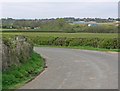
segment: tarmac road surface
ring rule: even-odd
[[[46,60],[46,63],[48,67],[38,76],[33,80],[22,87],[19,89],[118,89],[118,54],[116,53],[100,52],[96,51],[92,51],[76,49],[55,48],[39,47],[35,47],[34,50],[38,53],[42,55]]]

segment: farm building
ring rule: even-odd
[[[94,27],[98,25],[93,23],[92,23],[87,25],[90,27],[91,26]]]
[[[96,22],[92,21],[88,22],[82,21],[75,21],[77,22],[73,22],[73,24],[84,24],[85,25],[94,27],[98,25]]]

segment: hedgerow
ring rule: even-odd
[[[46,45],[61,46],[88,46],[96,48],[100,48],[113,49],[119,49],[120,47],[119,43],[118,38],[74,38],[60,37],[42,37],[38,36],[40,37],[31,37],[31,40],[34,44],[39,45]]]
[[[108,38],[104,37],[100,37],[94,36],[96,37],[90,37],[92,38],[85,36],[87,37],[69,37],[65,36],[67,37],[63,36],[64,37],[60,36],[52,36],[54,35],[49,36],[45,36],[35,35],[37,36],[29,35],[23,35],[26,36],[29,41],[30,42],[35,45],[46,45],[61,46],[88,46],[96,48],[100,48],[111,49],[118,49],[120,48],[120,44],[119,46],[120,42],[119,40],[116,36],[116,38],[114,37],[112,38],[113,37]],[[4,36],[3,38],[4,42],[8,43],[8,45],[10,45],[9,43],[11,42],[8,42],[11,37],[13,37],[13,35],[9,36]]]

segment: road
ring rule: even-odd
[[[46,61],[48,68],[46,68],[44,72],[38,76],[33,80],[22,87],[19,89],[117,89],[118,87],[118,54],[116,53],[101,52],[84,50],[74,49],[56,48],[37,47],[35,47],[34,50],[38,53],[42,55],[46,60]]]

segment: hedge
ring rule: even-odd
[[[88,46],[96,48],[100,48],[113,49],[118,49],[120,48],[120,44],[119,46],[120,42],[119,43],[118,38],[74,38],[60,37],[42,37],[38,36],[34,37],[33,36],[31,37],[29,36],[30,39],[33,44],[40,45],[46,45],[61,46]]]

